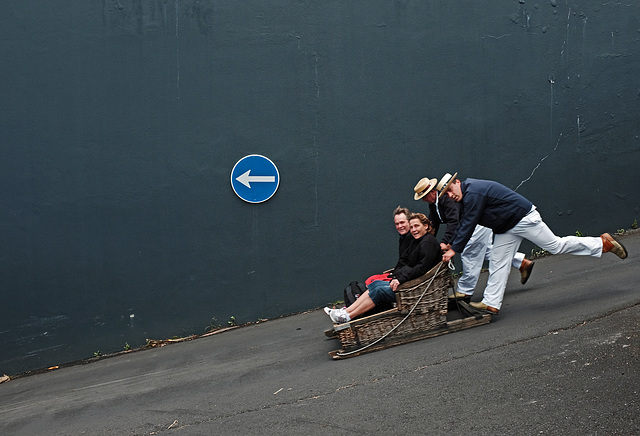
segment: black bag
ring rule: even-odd
[[[362,283],[357,281],[352,281],[344,290],[344,303],[347,307],[354,303],[366,290],[366,286]]]

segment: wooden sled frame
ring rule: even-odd
[[[424,275],[416,279],[402,284],[396,291],[396,308],[361,318],[342,324],[338,324],[324,333],[330,337],[336,337],[341,341],[342,349],[328,352],[335,359],[342,359],[449,333],[489,323],[493,315],[478,311],[462,301],[452,304],[459,310],[463,318],[447,321],[449,291],[453,291],[453,279],[446,265],[441,262]]]

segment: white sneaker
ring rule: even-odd
[[[334,310],[327,307],[324,307],[324,311],[327,315],[331,316],[331,312]]]
[[[345,308],[341,308],[343,309],[338,309],[332,310],[328,313],[333,322],[339,324],[345,323],[350,321],[351,319],[348,313]]]

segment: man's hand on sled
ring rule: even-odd
[[[448,249],[444,254],[442,259],[444,263],[447,263],[455,256],[456,252],[451,249]]]

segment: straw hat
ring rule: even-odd
[[[450,173],[446,173],[442,178],[438,184],[436,188],[436,189],[440,194],[444,193],[455,180],[456,180],[457,172],[452,176]]]
[[[415,193],[414,198],[415,200],[419,200],[429,193],[437,184],[437,179],[422,178],[416,185],[414,188]]]

